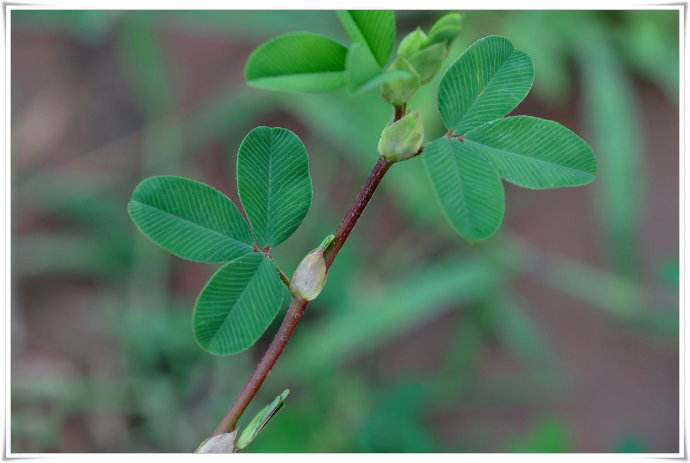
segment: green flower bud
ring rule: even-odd
[[[319,247],[306,255],[302,260],[295,271],[290,282],[290,290],[294,296],[298,297],[307,301],[311,301],[319,295],[325,284],[327,276],[327,269],[323,254],[325,249]]]
[[[457,13],[449,13],[438,19],[431,28],[429,32],[429,44],[442,43],[447,43],[453,40],[459,32],[461,28],[460,19],[461,21],[461,15]]]
[[[420,78],[416,71],[404,57],[398,56],[389,69],[392,70],[399,70],[407,72],[408,76],[385,82],[381,88],[381,95],[385,100],[394,105],[400,106],[405,104],[416,92],[420,85]]]
[[[378,144],[378,148],[379,154],[389,161],[395,162],[407,159],[417,154],[423,143],[424,133],[423,124],[420,117],[419,112],[413,112],[392,123],[383,130]]]
[[[447,54],[447,47],[445,43],[438,43],[425,48],[421,49],[408,58],[408,61],[418,74],[420,79],[420,83],[424,84],[432,80],[433,78],[441,68],[444,60]]]
[[[411,32],[404,37],[401,41],[399,45],[397,53],[399,56],[408,57],[422,48],[427,44],[428,38],[426,34],[418,27],[417,29]]]

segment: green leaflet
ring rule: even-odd
[[[347,51],[346,47],[324,36],[307,32],[296,32],[282,35],[263,44],[254,50],[248,58],[245,68],[245,78],[250,85],[264,89],[293,92],[318,92],[336,89],[345,85],[345,63]]]
[[[447,137],[440,137],[425,146],[423,158],[435,191],[448,220],[457,232],[464,238],[471,241],[486,239],[498,230],[502,222],[504,213],[504,192],[500,177],[491,163],[481,152],[470,145]]]
[[[203,262],[224,262],[251,252],[252,238],[248,227],[234,203],[222,193],[207,185],[190,179],[172,176],[159,176],[146,179],[135,188],[128,206],[129,215],[143,234],[160,246],[173,254],[186,259]]]
[[[272,262],[261,253],[253,252],[232,261],[220,268],[210,279],[199,295],[194,308],[193,320],[194,334],[199,345],[210,353],[218,355],[226,355],[238,352],[246,349],[256,342],[268,327],[279,311],[285,295],[278,273]]]
[[[241,201],[260,247],[274,247],[289,237],[302,222],[311,204],[312,194],[312,187],[306,150],[299,137],[289,130],[282,128],[257,127],[246,136],[239,149],[237,159],[237,185]]]
[[[514,184],[524,187],[538,189],[577,186],[589,183],[594,179],[596,164],[592,151],[585,141],[567,128],[555,122],[529,116],[516,116],[493,121],[467,132],[464,143],[475,152],[480,152],[492,161],[502,177]]]
[[[274,400],[259,411],[252,419],[242,432],[237,440],[236,445],[237,449],[241,450],[245,448],[255,440],[258,435],[275,415],[282,407],[289,394],[289,389],[285,389],[281,394],[277,396]]]
[[[339,11],[337,14],[343,26],[354,43],[363,43],[382,69],[387,63],[394,45],[396,31],[394,11],[386,11],[352,10],[350,11]]]
[[[511,42],[504,38],[496,36],[491,36],[479,40],[469,47],[449,69],[441,80],[438,97],[440,113],[446,127],[457,135],[461,135],[485,123],[503,116],[516,107],[528,93],[533,81],[533,68],[531,60],[525,53],[515,50]]]

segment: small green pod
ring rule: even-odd
[[[423,143],[424,137],[424,129],[419,112],[416,111],[406,115],[399,120],[385,127],[381,134],[378,145],[378,150],[379,154],[389,161],[395,162],[408,159],[418,153]]]
[[[327,276],[327,269],[323,254],[323,250],[319,248],[307,254],[302,260],[295,271],[290,282],[290,290],[294,296],[298,297],[307,301],[313,300],[319,295],[325,284]]]

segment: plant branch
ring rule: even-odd
[[[285,348],[305,310],[309,302],[293,296],[291,303],[278,331],[249,380],[245,385],[228,412],[215,429],[214,435],[230,432],[236,429],[238,421],[245,410],[255,396]],[[382,179],[393,163],[380,157],[375,164],[364,185],[358,194],[353,205],[343,219],[336,233],[333,241],[324,255],[326,266],[330,267],[369,202]],[[394,120],[399,120],[405,113],[405,106],[395,106]],[[281,271],[281,279],[285,282],[287,278]]]
[[[333,241],[324,256],[328,269],[344,244],[362,213],[366,207],[383,177],[391,166],[392,162],[379,157],[365,184],[357,195],[355,202],[353,206],[343,219]]]
[[[226,415],[217,426],[213,434],[215,435],[230,432],[236,429],[239,419],[246,408],[255,396],[287,344],[306,308],[308,301],[294,297],[277,333],[248,381]]]

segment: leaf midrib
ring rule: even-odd
[[[496,70],[475,98],[462,116],[459,122],[463,122],[468,114],[475,106],[479,100],[483,95],[488,87],[489,87],[505,64],[515,54],[517,50],[513,48],[511,52]],[[464,130],[465,134],[468,130]],[[455,134],[458,135],[465,135],[464,134]]]
[[[141,201],[132,199],[130,202],[135,203],[148,208],[158,211],[163,214],[174,218],[185,223],[190,225],[195,228],[210,232],[223,238],[228,239],[246,247],[251,250],[251,246],[247,243],[231,236],[214,229],[206,227],[183,217],[176,215],[158,207],[145,203]]]
[[[449,145],[453,162],[462,192],[462,202],[468,216],[468,221],[471,225],[474,232],[479,232],[481,231],[477,224],[472,208],[468,206],[466,187],[466,182],[463,178],[461,167],[459,163],[459,159],[462,154],[456,152],[456,147],[452,144],[461,142],[450,140]],[[481,153],[470,153],[474,155]]]
[[[270,246],[270,241],[272,241],[273,226],[273,222],[271,219],[271,212],[273,199],[272,194],[273,187],[272,186],[272,180],[273,174],[272,170],[273,158],[273,142],[274,132],[272,129],[269,133],[269,145],[268,149],[269,155],[268,163],[267,196],[267,205],[264,223],[266,224],[266,232],[270,231],[270,236],[263,236],[265,241],[264,245]]]
[[[505,155],[525,159],[540,164],[544,164],[559,169],[580,174],[593,175],[593,174],[587,171],[578,169],[535,157],[513,151],[509,151],[470,139],[465,136],[464,143],[470,143],[470,146],[475,145],[487,149],[492,152],[496,152]]]
[[[244,286],[235,300],[235,302],[228,311],[222,323],[220,324],[218,329],[214,333],[209,341],[209,345],[216,340],[216,338],[223,329],[228,322],[231,315],[236,309],[240,302],[244,300],[246,294],[247,289],[255,278],[261,266],[267,261],[262,257],[252,274],[252,275]]]

